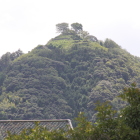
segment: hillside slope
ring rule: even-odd
[[[61,119],[65,118],[69,118],[71,119],[77,116],[79,111],[85,112],[90,119],[94,119],[94,103],[98,101],[104,102],[105,101],[111,101],[115,108],[119,109],[124,106],[124,103],[115,97],[122,92],[123,87],[126,86],[135,81],[135,82],[140,83],[140,63],[139,58],[134,57],[126,51],[120,48],[120,46],[113,41],[107,38],[104,42],[87,40],[74,38],[72,35],[60,35],[50,40],[46,45],[40,45],[27,54],[20,55],[14,59],[5,59],[0,61],[1,70],[0,77],[1,92],[0,97],[0,119],[52,119],[57,118]],[[4,68],[4,63],[8,62],[6,66]]]

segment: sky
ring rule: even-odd
[[[20,49],[26,54],[38,45],[44,45],[52,38],[58,35],[56,32],[56,24],[64,22],[71,24],[77,22],[82,24],[84,30],[89,32],[92,35],[96,36],[99,40],[103,40],[103,41],[107,38],[111,39],[114,41],[124,49],[131,53],[133,55],[140,57],[140,17],[139,15],[140,11],[139,4],[140,0],[0,0],[0,57],[7,52],[11,52],[11,53]]]

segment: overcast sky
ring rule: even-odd
[[[87,31],[92,35],[96,36],[100,40],[105,40],[106,38],[110,38],[133,55],[140,56],[140,18],[139,13],[140,15],[140,10],[139,6],[140,4],[140,0],[0,0],[0,56],[7,52],[13,52],[19,49],[26,53],[34,48],[39,44],[45,45],[50,39],[56,36],[56,29],[55,25],[58,23],[66,22],[70,24],[76,22],[83,24],[83,29]]]

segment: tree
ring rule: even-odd
[[[23,53],[19,48],[17,51],[12,53],[11,55],[10,53],[10,58],[12,61],[22,55]]]
[[[88,35],[89,36],[85,37],[91,41],[96,42],[99,40],[94,36],[92,35]]]
[[[75,130],[71,130],[68,132],[70,136],[70,140],[90,140],[94,138],[93,132],[94,130],[94,128],[91,122],[88,121],[84,113],[82,112],[80,112],[78,116],[75,120],[77,124],[77,126],[73,129]]]
[[[88,121],[84,113],[80,112],[77,118],[75,119],[77,123],[77,125],[74,129],[66,130],[62,129],[52,130],[50,131],[46,129],[46,128],[39,125],[39,123],[36,124],[34,128],[24,129],[19,133],[21,134],[13,134],[9,132],[8,131],[8,136],[4,139],[9,140],[20,140],[18,139],[30,140],[35,139],[42,140],[139,140],[140,138],[137,130],[133,130],[129,127],[123,123],[122,119],[119,118],[121,117],[117,117],[115,118],[117,112],[114,110],[113,110],[111,104],[110,106],[107,102],[102,104],[97,104],[96,110],[98,111],[97,116],[97,121],[94,125],[93,123]]]
[[[10,56],[11,53],[9,52],[5,53],[7,54],[2,55],[1,59],[0,60],[0,70],[2,70],[6,69],[9,65],[11,61]]]
[[[124,100],[128,102],[130,104],[125,108],[124,108],[122,112],[122,116],[126,124],[132,128],[132,129],[136,129],[140,131],[140,89],[136,87],[136,83],[132,83],[131,86],[132,87],[128,87],[124,88],[124,90],[123,94],[120,95],[119,97],[120,97]]]
[[[82,39],[86,39],[89,35],[90,34],[86,31],[82,31],[80,32],[80,36]]]
[[[72,23],[71,26],[76,33],[78,33],[83,30],[83,28],[82,24],[78,23]]]
[[[104,43],[104,46],[107,48],[118,48],[119,47],[114,41],[110,39],[106,39]]]
[[[64,23],[66,22],[62,23],[56,24],[56,28],[58,33],[62,33],[62,34],[67,32],[69,30],[68,27],[68,23]]]
[[[117,113],[117,111],[113,110],[113,108],[108,101],[104,103],[97,103],[95,109],[98,111],[97,114],[96,126],[94,128],[94,138],[97,137],[97,139],[110,140],[138,140],[140,138],[137,130],[134,130],[124,123],[124,121],[120,115],[120,114]]]

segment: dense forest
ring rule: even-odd
[[[69,127],[54,130],[54,129],[49,130],[47,124],[45,128],[39,124],[42,122],[38,122],[33,128],[28,128],[23,130],[18,134],[14,134],[10,132],[8,132],[8,136],[4,139],[7,140],[20,140],[18,139],[25,140],[140,140],[140,121],[139,117],[140,113],[140,88],[136,87],[136,83],[132,83],[130,87],[125,87],[122,94],[119,95],[119,98],[126,101],[129,105],[126,106],[122,109],[121,109],[119,113],[115,110],[113,109],[112,104],[111,106],[109,102],[100,103],[100,102],[96,103],[95,111],[96,110],[97,111],[96,116],[96,120],[94,123],[87,120],[85,116],[85,114],[80,112],[78,116],[75,120],[77,122],[77,126],[73,128],[69,129],[68,130]]]
[[[67,23],[61,23],[56,25],[59,35],[53,38],[44,45],[39,45],[25,55],[21,50],[19,50],[13,53],[5,53],[0,59],[0,119],[26,119],[24,120],[33,119],[72,119],[77,116],[79,112],[85,112],[85,114],[90,120],[95,121],[95,115],[97,111],[95,110],[95,104],[97,101],[104,102],[109,101],[115,110],[119,110],[124,107],[127,103],[116,97],[121,94],[124,86],[129,86],[131,83],[136,82],[138,87],[140,86],[140,58],[132,55],[122,48],[111,39],[106,39],[105,41],[99,40],[94,36],[83,30],[82,24],[76,23],[71,24],[71,29],[69,28]]]

